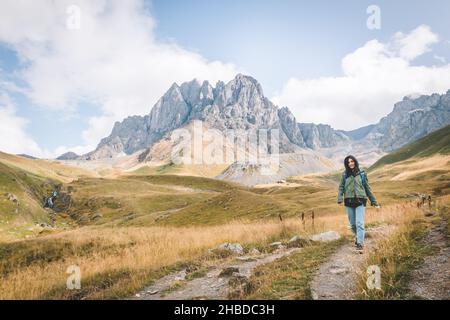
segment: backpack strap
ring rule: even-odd
[[[366,179],[366,174],[364,170],[363,170],[359,172],[361,173],[360,174],[363,186],[366,187],[367,177]]]
[[[370,195],[369,194],[367,190],[367,179],[366,174],[364,170],[360,171],[360,173],[362,184],[366,193],[366,195]]]
[[[358,173],[360,174],[363,186],[366,187],[367,180],[365,171],[363,170],[362,170]],[[347,171],[344,171],[343,174],[344,178],[347,179],[348,177]]]

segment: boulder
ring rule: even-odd
[[[182,281],[186,280],[187,272],[187,270],[182,270],[174,279],[174,281]]]
[[[9,201],[10,201],[18,205],[19,205],[19,200],[17,196],[11,193],[6,193],[5,195]]]
[[[84,215],[80,217],[79,216],[78,222],[84,224],[84,223],[88,223],[90,220],[88,216],[84,216]]]
[[[297,235],[293,237],[288,241],[287,246],[289,248],[299,248],[309,244],[310,242],[310,240],[306,238]]]
[[[229,297],[233,299],[241,299],[250,293],[254,291],[255,287],[254,283],[253,282],[249,280],[249,278],[241,274],[237,273],[233,273],[229,280],[230,291],[229,292]]]
[[[158,293],[160,291],[156,290],[149,290],[146,292],[150,295],[154,295]]]
[[[283,251],[285,248],[286,250],[286,246],[281,243],[283,242],[274,242],[269,245],[270,247],[276,249],[273,252],[275,253]]]
[[[235,267],[231,266],[233,267],[227,267],[223,269],[219,275],[219,277],[227,277],[231,276],[235,273],[239,273],[239,268]]]
[[[242,246],[238,243],[224,243],[219,246],[218,249],[226,250],[230,251],[234,254],[240,255],[244,254],[244,250]]]
[[[50,225],[46,223],[41,223],[38,225],[42,228],[47,229],[51,229],[54,228]]]
[[[268,245],[271,247],[275,247],[276,248],[282,246],[282,242],[274,242]]]
[[[327,231],[329,232],[319,233],[321,234],[316,234],[310,237],[310,240],[315,241],[322,242],[326,242],[335,241],[340,239],[340,236],[338,232],[334,231]]]
[[[101,218],[104,216],[100,213],[96,213],[92,216],[92,220],[96,220]]]

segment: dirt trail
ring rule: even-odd
[[[434,247],[436,251],[432,255],[425,257],[424,262],[420,267],[413,272],[409,287],[411,298],[416,298],[434,300],[438,299],[442,300],[446,300],[450,299],[450,250],[449,239],[446,239],[446,221],[441,217],[436,217],[436,213],[431,211],[426,213],[426,217],[432,221],[432,226],[424,241],[427,246]]]
[[[227,299],[229,291],[229,281],[232,279],[248,279],[251,275],[253,270],[258,266],[272,262],[280,258],[301,250],[301,248],[294,248],[290,249],[279,249],[273,253],[254,255],[246,255],[234,258],[230,261],[211,267],[205,275],[191,280],[186,280],[187,271],[183,270],[164,277],[158,280],[153,284],[143,290],[131,299],[148,300],[165,300],[163,299],[178,300],[207,299]],[[226,269],[232,275],[225,276],[220,274]],[[179,287],[173,288],[174,283],[179,283]]]
[[[315,300],[347,300],[352,299],[356,289],[358,276],[362,266],[369,253],[377,241],[389,235],[393,231],[393,226],[384,225],[366,230],[366,235],[365,246],[363,254],[358,253],[353,243],[349,243],[342,246],[330,257],[328,261],[321,265],[311,285],[312,295]]]

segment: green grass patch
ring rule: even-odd
[[[171,175],[154,175],[140,176],[128,176],[127,179],[138,180],[147,182],[152,184],[161,185],[172,185],[185,187],[195,189],[199,189],[211,191],[221,191],[230,190],[242,187],[236,184],[215,179],[200,177],[191,176]]]
[[[276,218],[280,214],[288,213],[288,209],[284,207],[284,204],[269,196],[260,195],[247,191],[237,189],[235,190],[224,192],[183,209],[159,221],[161,224],[168,225],[184,226],[189,225],[211,225],[223,223],[238,219],[261,219]]]

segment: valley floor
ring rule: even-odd
[[[284,183],[251,188],[223,181],[198,177],[167,175],[127,175],[110,178],[91,176],[82,172],[38,162],[31,166],[24,162],[17,168],[12,161],[0,163],[0,186],[5,196],[0,202],[1,221],[0,258],[0,299],[156,299],[179,298],[298,299],[330,298],[371,299],[448,298],[449,225],[450,187],[447,176],[417,169],[417,162],[408,161],[369,172],[372,187],[382,205],[382,209],[367,208],[366,221],[369,231],[367,251],[364,255],[353,254],[351,237],[343,208],[336,205],[336,191],[340,172],[293,177]],[[286,248],[291,238],[297,236],[304,238],[326,231],[336,231],[342,239],[325,243],[315,242],[295,248]],[[379,266],[382,272],[381,290],[367,290],[367,268],[370,264]],[[220,251],[211,254],[211,250],[224,243],[240,243],[245,253],[237,257]],[[81,289],[67,290],[68,271],[73,265],[81,269]],[[61,197],[54,210],[42,210],[41,199],[58,187]],[[432,206],[416,206],[420,194],[430,194],[433,198]],[[439,171],[449,172],[448,157],[439,159]],[[53,178],[44,178],[39,174],[44,169]],[[440,283],[438,293],[431,283]],[[402,175],[409,167],[414,174]],[[274,246],[273,242],[282,242],[280,247]]]

